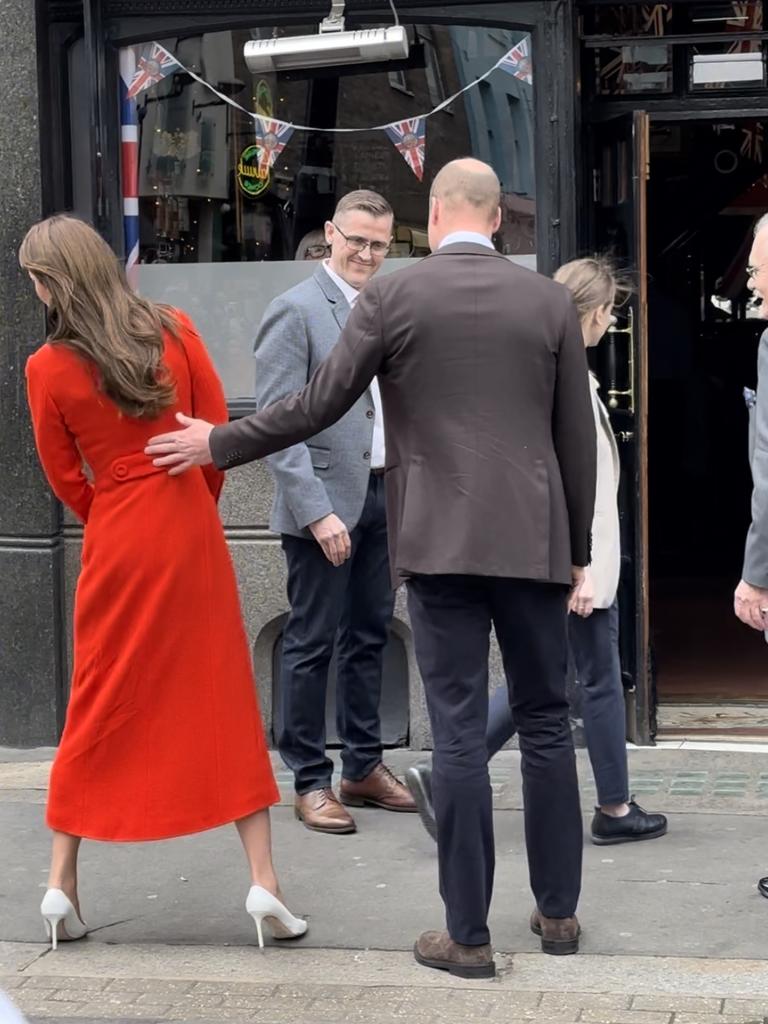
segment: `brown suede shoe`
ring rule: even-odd
[[[533,933],[541,937],[541,947],[543,952],[554,955],[564,955],[577,953],[579,948],[579,938],[581,931],[578,920],[575,916],[561,919],[557,918],[548,918],[535,909],[531,915],[530,926]]]
[[[355,822],[349,813],[341,805],[332,789],[329,787],[310,791],[304,794],[297,795],[295,801],[295,817],[302,822],[308,829],[326,833],[343,834],[354,833],[356,829]]]
[[[446,971],[455,976],[465,978],[487,978],[495,976],[495,967],[491,946],[487,944],[478,946],[463,945],[453,941],[447,931],[426,931],[419,937],[414,946],[414,956],[417,962],[423,966]]]
[[[406,812],[417,812],[417,807],[407,787],[395,777],[383,763],[379,763],[365,778],[359,781],[353,781],[342,778],[340,788],[340,799],[343,804],[358,807],[369,805],[393,811]]]

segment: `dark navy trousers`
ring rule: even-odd
[[[277,746],[286,765],[294,771],[296,792],[300,794],[331,785],[333,763],[326,755],[325,711],[329,666],[337,644],[336,725],[342,748],[343,776],[351,780],[362,780],[382,759],[379,707],[381,694],[383,657],[394,605],[388,558],[383,474],[372,473],[361,518],[351,533],[352,556],[338,568],[331,565],[317,541],[282,534],[282,545],[287,563],[290,612],[284,628],[280,679],[282,724]]]
[[[417,660],[424,685],[433,736],[432,792],[437,825],[440,891],[446,908],[447,929],[454,940],[465,945],[489,943],[487,920],[494,878],[494,837],[486,736],[488,720],[488,661],[491,626],[495,628],[508,679],[516,681],[509,694],[520,737],[525,813],[525,830],[531,886],[541,913],[550,917],[569,917],[575,912],[581,884],[582,823],[573,744],[569,722],[566,683],[568,652],[567,623],[567,587],[558,584],[478,576],[435,575],[410,577],[406,585]]]

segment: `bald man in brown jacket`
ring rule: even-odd
[[[321,431],[346,412],[377,375],[383,403],[386,438],[386,499],[393,584],[407,580],[410,618],[434,736],[433,795],[437,825],[441,893],[446,907],[447,931],[425,932],[415,943],[418,962],[464,977],[490,977],[495,971],[487,922],[494,872],[492,805],[485,744],[489,638],[493,625],[502,652],[522,754],[526,835],[531,885],[537,903],[530,923],[548,953],[577,951],[579,930],[575,912],[580,889],[582,838],[578,787],[565,690],[567,655],[567,600],[570,588],[580,586],[589,555],[595,489],[596,443],[584,347],[577,314],[566,288],[506,261],[489,241],[500,223],[500,186],[490,166],[468,159],[449,163],[435,178],[430,197],[429,234],[432,253],[415,267],[372,281],[362,294],[334,349],[303,390],[254,415],[219,427],[183,417],[188,429],[153,439],[146,452],[175,473],[212,460],[223,470],[263,457]]]

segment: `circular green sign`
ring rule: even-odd
[[[249,145],[242,152],[237,167],[237,177],[238,185],[245,195],[254,198],[262,194],[270,185],[270,173],[268,168],[264,169],[260,168],[259,163],[260,146],[255,145]]]

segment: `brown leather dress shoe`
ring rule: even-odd
[[[423,966],[446,971],[455,976],[465,978],[487,978],[495,976],[495,965],[490,944],[471,946],[460,944],[451,939],[447,931],[426,931],[419,937],[414,946],[414,956],[417,962]]]
[[[557,918],[548,918],[535,909],[531,916],[530,926],[533,933],[541,937],[541,947],[543,952],[554,955],[564,955],[577,953],[579,948],[579,938],[581,931],[578,920],[575,916],[561,919]]]
[[[343,804],[358,807],[369,805],[393,811],[406,812],[416,812],[417,808],[413,798],[405,785],[397,779],[383,763],[379,763],[363,780],[353,781],[342,778],[340,788],[340,799]]]
[[[356,829],[355,822],[349,813],[341,805],[332,789],[328,787],[297,795],[295,801],[295,817],[302,822],[308,829],[320,832],[338,834],[354,833]]]

